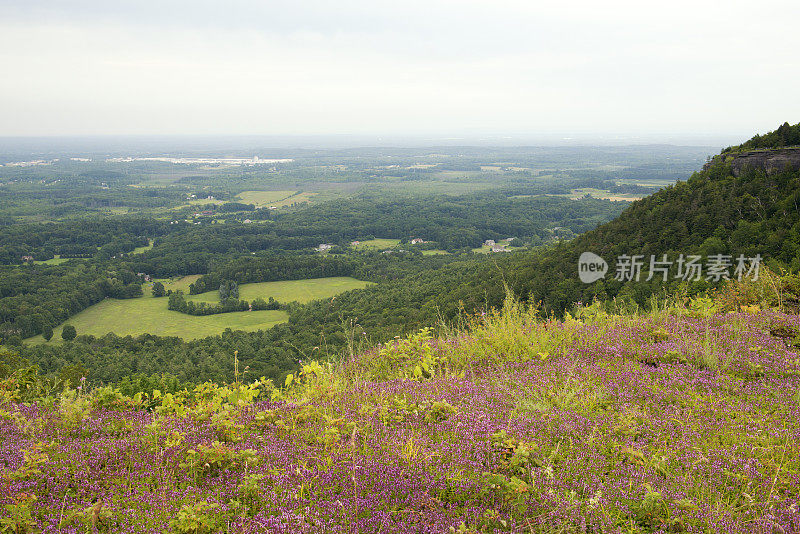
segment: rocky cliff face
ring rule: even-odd
[[[762,169],[768,174],[780,172],[788,167],[794,170],[800,169],[800,148],[785,148],[770,150],[744,152],[735,155],[731,164],[732,172],[736,177],[748,166],[757,169]]]

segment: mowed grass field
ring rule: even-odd
[[[368,250],[385,249],[392,248],[396,246],[400,243],[400,239],[381,239],[379,238],[370,240],[360,241],[359,245],[352,247],[360,250]]]
[[[238,197],[241,202],[261,206],[279,202],[297,193],[295,190],[279,190],[277,191],[245,191],[239,194]]]
[[[360,289],[372,284],[350,277],[330,277],[326,278],[244,284],[239,287],[240,299],[251,301],[259,297],[268,300],[270,296],[282,303],[296,302],[305,303],[313,300],[330,298],[340,293],[354,289]],[[187,295],[187,300],[214,303],[220,302],[218,291],[210,291],[196,295]]]
[[[60,255],[54,255],[54,257],[48,260],[40,261],[34,261],[33,264],[52,265],[58,265],[67,262],[71,258],[61,258]]]
[[[189,340],[220,334],[227,328],[249,331],[269,328],[287,320],[288,315],[282,311],[267,311],[239,312],[206,316],[192,316],[167,309],[167,298],[155,298],[146,296],[141,298],[120,300],[106,299],[70,318],[66,324],[75,325],[78,335],[87,334],[101,336],[111,332],[121,336],[148,333],[161,336],[177,336]],[[54,329],[54,336],[50,343],[61,342],[62,325]],[[27,340],[35,344],[45,342],[41,335]]]
[[[149,242],[148,246],[143,246],[137,247],[133,250],[131,254],[140,254],[152,249],[154,243],[154,239],[150,239]]]
[[[151,283],[143,285],[144,297],[124,300],[108,299],[90,307],[69,319],[66,323],[75,326],[79,335],[86,334],[101,336],[111,332],[121,336],[148,333],[161,336],[177,336],[189,340],[220,334],[226,329],[250,331],[265,329],[286,321],[288,317],[286,312],[278,310],[247,311],[203,316],[192,316],[167,309],[168,297],[152,298]],[[370,284],[350,277],[333,277],[327,278],[247,284],[240,286],[240,298],[250,301],[260,296],[266,300],[271,296],[280,302],[307,302],[318,299],[329,298],[348,290],[363,288]],[[184,291],[190,300],[218,303],[218,291],[211,291],[200,295],[188,296],[189,285],[201,276],[193,275],[173,280],[160,280],[167,289]],[[55,328],[52,343],[60,342],[63,324]],[[41,336],[36,336],[25,341],[34,344],[45,343]]]

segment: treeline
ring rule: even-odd
[[[226,299],[217,304],[204,302],[197,302],[186,299],[182,291],[179,290],[169,295],[168,304],[168,309],[190,315],[201,316],[244,311],[277,310],[287,307],[278,302],[271,296],[268,301],[261,298],[257,298],[250,302],[233,298]]]
[[[777,148],[791,146],[800,146],[800,123],[793,125],[786,122],[775,130],[763,135],[756,135],[745,143],[735,147],[729,147],[722,151],[722,154],[733,152],[739,152],[751,150],[762,149]]]
[[[218,289],[225,281],[234,281],[239,284],[274,281],[343,276],[353,276],[358,266],[364,263],[363,259],[347,256],[331,255],[325,256],[314,253],[300,253],[298,254],[269,254],[264,256],[236,258],[222,265],[200,278],[189,286],[189,294],[198,294]],[[395,257],[386,261],[392,262]]]
[[[72,366],[84,369],[85,376],[94,384],[109,383],[126,383],[133,388],[137,382],[147,381],[146,377],[166,375],[176,377],[180,383],[198,383],[208,380],[229,382],[233,380],[233,366],[234,351],[238,351],[241,371],[245,371],[245,378],[256,379],[262,376],[281,382],[286,374],[293,371],[301,354],[283,341],[289,329],[284,325],[266,331],[247,333],[227,330],[220,335],[188,342],[176,337],[160,337],[147,335],[121,337],[111,334],[100,337],[82,335],[67,343],[29,346],[19,349],[24,358],[37,365],[43,374],[57,376],[62,369]]]

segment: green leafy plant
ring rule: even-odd
[[[32,503],[36,501],[36,496],[27,494],[18,494],[14,499],[13,503],[4,505],[7,516],[0,519],[0,531],[18,534],[40,532],[37,528],[38,522],[34,519],[32,509]]]
[[[186,504],[181,507],[176,517],[171,523],[174,532],[181,534],[204,534],[215,532],[220,523],[213,513],[219,506],[218,504],[205,501],[201,501],[191,504]]]

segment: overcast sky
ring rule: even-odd
[[[509,1],[429,0],[225,1],[113,0],[91,1],[0,0],[0,136],[136,134],[311,134],[471,136],[582,135],[744,135],[771,130],[784,121],[800,122],[800,4],[797,0],[727,1]]]

